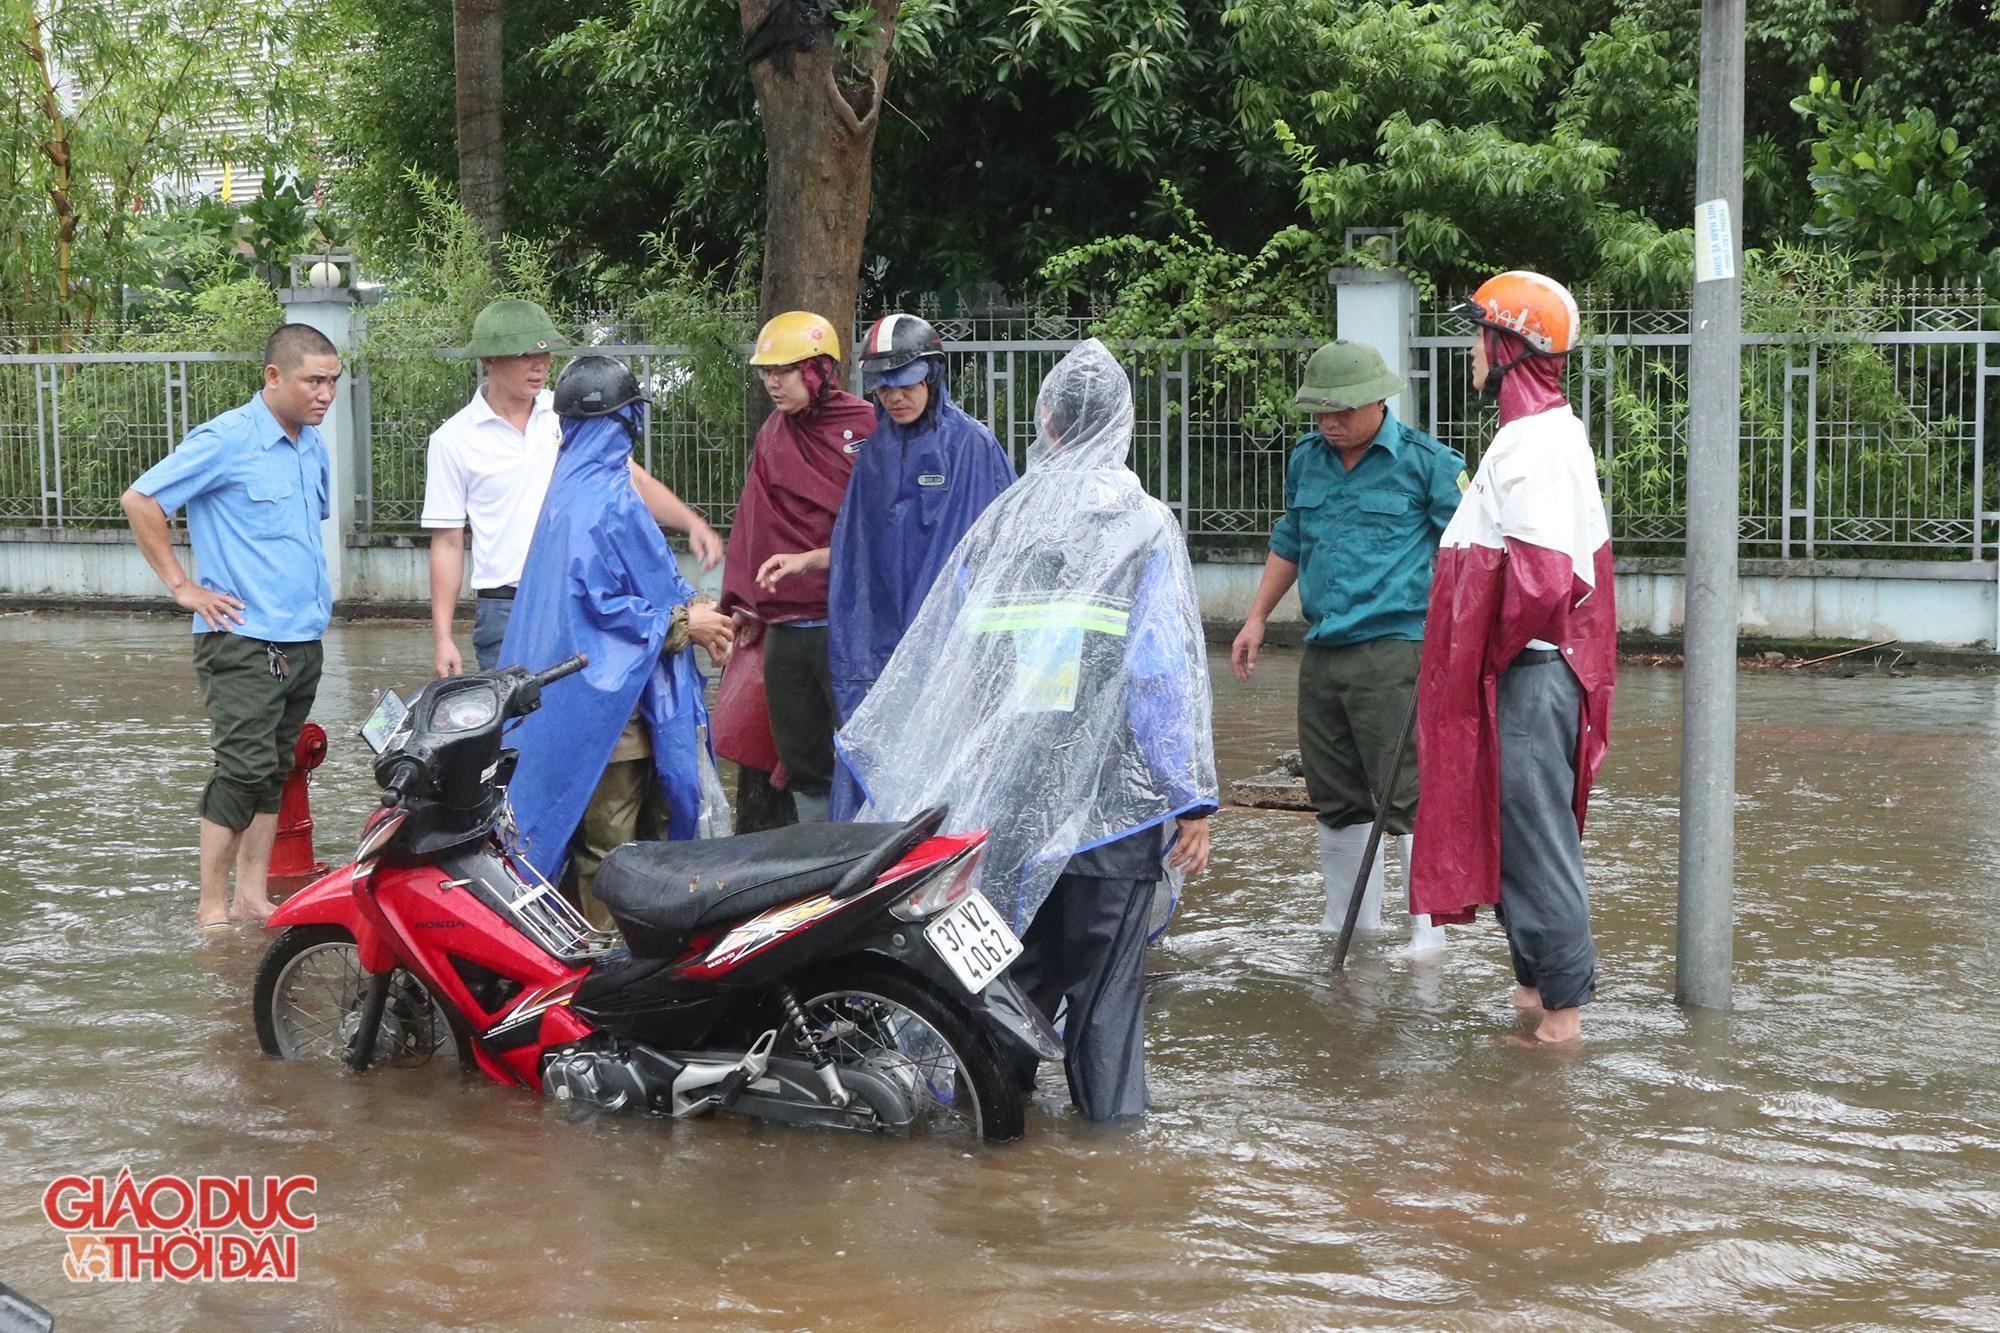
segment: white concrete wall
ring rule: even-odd
[[[41,530],[0,528],[0,597],[104,599],[165,598],[164,591],[127,532],[80,530],[50,534]],[[184,565],[192,565],[184,534],[175,534],[176,551]]]
[[[1205,619],[1240,621],[1246,616],[1253,601],[1262,571],[1262,563],[1250,563],[1197,561],[1194,567],[1197,591]],[[1286,594],[1277,607],[1272,618],[1274,622],[1297,622],[1303,616],[1295,590]]]
[[[1996,571],[1992,562],[1939,565],[1892,562],[1827,562],[1821,565],[1772,571],[1773,562],[1746,562],[1741,581],[1739,624],[1742,634],[1753,637],[1838,639],[1871,642],[1890,640],[1958,646],[1993,645],[1996,625]],[[1685,578],[1681,573],[1649,568],[1620,572],[1617,589],[1620,629],[1664,635],[1679,634],[1683,624]]]
[[[162,586],[124,529],[81,529],[49,530],[0,527],[0,598],[24,599],[166,601]],[[344,582],[334,590],[337,604],[429,603],[428,540],[401,537],[347,544],[336,577]],[[678,557],[684,574],[697,588],[719,597],[722,567],[706,572],[684,552]],[[198,574],[184,531],[173,532],[176,555],[190,572]]]
[[[400,539],[348,547],[345,571],[347,585],[338,602],[429,604],[428,538]],[[703,571],[689,553],[676,553],[684,577],[699,590],[719,599],[723,566],[719,565],[712,571]],[[468,582],[463,595],[471,596]]]
[[[1887,640],[1966,647],[1996,642],[1996,567],[1992,561],[1955,563],[1870,561],[1787,562],[1752,560],[1741,563],[1739,626],[1745,637],[1826,639],[1876,642]],[[1676,637],[1683,628],[1685,579],[1676,560],[1621,561],[1615,585],[1621,631]],[[1240,621],[1251,603],[1262,567],[1257,563],[1197,563],[1196,576],[1205,618]],[[1282,602],[1273,621],[1297,621],[1301,614],[1295,594]]]
[[[1992,561],[1953,563],[1862,561],[1802,562],[1744,561],[1740,621],[1745,636],[1907,642],[1967,646],[1994,643],[1996,618],[1996,567]],[[0,598],[75,600],[165,600],[160,586],[127,534],[118,530],[40,530],[0,528]],[[336,601],[351,608],[374,604],[428,604],[428,545],[423,539],[398,538],[347,546]],[[1673,560],[1620,561],[1617,592],[1621,630],[1667,636],[1681,632],[1684,578]],[[1263,565],[1257,553],[1232,553],[1194,565],[1204,616],[1213,621],[1241,621],[1254,596]],[[683,553],[682,571],[699,589],[719,596],[722,569],[703,571]],[[1273,620],[1294,623],[1301,616],[1295,592],[1282,601]],[[192,563],[185,544],[176,547],[184,563]]]

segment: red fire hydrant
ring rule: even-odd
[[[308,785],[310,772],[323,762],[327,753],[327,737],[322,727],[309,721],[303,725],[295,749],[295,763],[282,788],[278,827],[269,869],[270,887],[287,891],[300,887],[326,873],[328,866],[314,857]]]

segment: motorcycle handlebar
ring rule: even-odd
[[[413,761],[406,760],[395,765],[387,782],[383,784],[381,806],[394,807],[401,804],[406,794],[406,788],[419,774],[420,766]]]
[[[538,687],[544,687],[553,682],[582,670],[588,665],[589,659],[586,654],[579,653],[535,675],[532,679]]]

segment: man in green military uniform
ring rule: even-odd
[[[1296,583],[1308,629],[1298,688],[1298,727],[1308,794],[1315,807],[1326,907],[1320,930],[1339,931],[1360,872],[1377,793],[1387,784],[1416,685],[1433,563],[1440,536],[1458,506],[1466,462],[1458,452],[1396,418],[1386,402],[1406,386],[1372,347],[1340,340],[1319,348],[1309,361],[1294,405],[1316,425],[1295,447],[1286,469],[1284,516],[1275,527],[1255,602],[1232,648],[1232,671],[1246,681],[1256,665],[1271,610]],[[1418,794],[1413,756],[1388,796],[1387,830],[1401,837],[1406,868]],[[1379,932],[1382,871],[1379,854],[1370,872],[1357,930]],[[1444,930],[1420,915],[1412,921],[1411,952],[1442,949]]]

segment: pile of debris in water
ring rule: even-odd
[[[1276,757],[1277,768],[1253,777],[1234,781],[1229,784],[1229,796],[1233,804],[1265,809],[1311,812],[1314,808],[1308,798],[1300,750],[1280,751]]]

